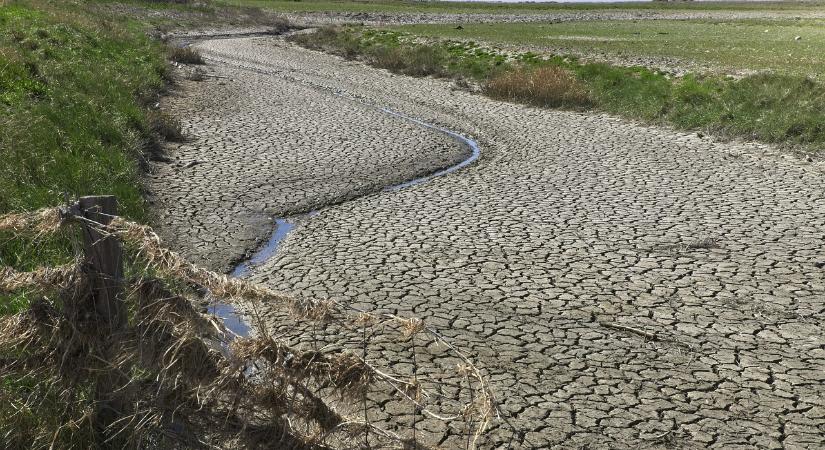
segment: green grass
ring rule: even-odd
[[[506,57],[480,48],[459,43],[445,43],[441,45],[428,45],[412,43],[402,34],[397,32],[358,28],[340,29],[333,27],[325,27],[312,34],[297,35],[290,39],[304,46],[334,53],[347,58],[364,57],[370,64],[399,73],[416,76],[461,77],[480,80],[512,67]]]
[[[0,406],[0,418],[9,421],[0,424],[0,431],[14,431],[1,437],[0,442],[8,449],[45,448],[62,448],[69,449],[96,448],[94,431],[89,417],[78,417],[78,422],[69,427],[65,426],[66,419],[65,415],[70,409],[85,406],[92,397],[92,387],[88,383],[76,385],[75,404],[68,406],[55,387],[44,383],[37,376],[27,376],[23,377],[0,377],[0,397],[4,404]],[[46,442],[38,436],[42,429],[53,430],[53,442]],[[34,404],[30,403],[32,399],[39,399]],[[19,393],[26,393],[21,397]]]
[[[782,11],[788,13],[809,11],[823,8],[823,2],[694,2],[645,2],[601,3],[505,3],[427,1],[395,0],[344,1],[324,0],[223,0],[218,3],[240,6],[252,6],[284,12],[377,12],[400,13],[535,13],[565,11],[611,10],[768,10]]]
[[[0,213],[31,210],[61,203],[65,192],[71,197],[96,194],[113,194],[118,197],[122,215],[145,222],[148,217],[142,194],[138,161],[151,130],[144,105],[162,85],[166,66],[164,47],[148,39],[138,24],[100,14],[90,15],[83,7],[31,1],[19,1],[0,9],[0,160]],[[67,240],[59,237],[35,242],[16,236],[0,235],[0,264],[26,270],[38,265],[53,265],[69,261],[74,254]],[[0,299],[0,312],[11,312],[26,303],[18,299]]]
[[[118,197],[121,216],[144,222],[150,219],[142,192],[140,162],[156,135],[177,136],[180,127],[172,119],[148,111],[147,104],[155,102],[155,94],[163,87],[166,68],[167,47],[146,37],[144,24],[121,17],[89,4],[27,0],[7,2],[0,10],[0,196],[0,213],[33,210],[62,203],[64,192],[70,197],[94,194],[113,194]],[[7,366],[0,376],[0,446],[7,448],[101,448],[90,418],[93,383],[83,380],[72,385],[72,394],[67,396],[62,384],[54,384],[37,371],[24,376]],[[78,238],[67,233],[38,238],[0,233],[0,266],[11,266],[23,270],[71,262],[77,254],[71,243]],[[27,309],[33,299],[45,296],[59,309],[59,293],[19,291],[0,298],[0,317]],[[6,365],[19,357],[5,348],[0,356]]]
[[[156,148],[158,139],[181,141],[180,123],[175,119],[148,109],[163,86],[168,56],[197,63],[191,54],[184,57],[147,36],[146,30],[162,27],[180,28],[230,24],[241,26],[248,24],[265,25],[280,29],[285,25],[279,17],[250,8],[239,9],[210,4],[181,4],[172,2],[124,0],[129,9],[106,0],[90,0],[86,2],[56,2],[45,0],[10,0],[0,7],[0,172],[0,213],[29,211],[62,203],[65,194],[72,198],[84,195],[111,194],[118,196],[120,215],[144,223],[150,221],[141,181],[141,162]],[[27,271],[38,266],[52,266],[69,262],[76,256],[71,240],[64,236],[42,237],[37,239],[0,233],[0,265]],[[0,297],[0,315],[11,314],[26,307],[29,299],[25,292],[12,297]],[[141,10],[170,10],[186,14],[172,16],[144,14]]]
[[[107,11],[125,17],[129,17],[134,21],[139,22],[156,33],[161,34],[176,30],[233,27],[241,28],[254,26],[267,27],[276,32],[284,31],[288,24],[279,13],[250,6],[234,6],[219,0],[84,0],[87,7],[100,11]]]
[[[635,2],[607,4],[601,3],[502,3],[382,0],[364,1],[300,0],[221,0],[218,4],[253,6],[281,12],[470,13],[509,13],[534,14],[559,12],[629,10],[738,12],[751,11],[771,14],[774,19],[700,20],[620,20],[522,24],[464,24],[460,31],[452,24],[399,26],[392,29],[429,37],[469,40],[542,49],[565,49],[572,53],[603,54],[615,57],[623,56],[673,58],[705,64],[725,70],[746,71],[767,69],[781,73],[816,76],[825,75],[825,19],[803,19],[808,12],[825,13],[825,2]]]
[[[588,55],[676,58],[687,61],[693,61],[728,70],[769,70],[779,73],[818,76],[825,74],[825,20],[740,20],[734,21],[678,20],[603,21],[523,24],[471,24],[458,31],[453,25],[418,25],[395,27],[396,30],[429,37],[468,40],[534,49],[553,49]]]
[[[296,41],[304,45],[338,53],[353,58],[359,55],[374,65],[404,74],[475,79],[481,83],[485,91],[494,97],[531,104],[577,108],[592,108],[651,123],[664,124],[687,130],[700,130],[725,137],[743,138],[813,150],[825,149],[825,86],[804,76],[783,74],[758,74],[736,80],[719,76],[689,76],[675,78],[641,67],[618,67],[605,64],[581,63],[574,58],[550,57],[544,58],[528,52],[509,58],[473,44],[448,41],[420,44],[410,36],[395,32],[350,27],[346,28],[324,28],[320,34],[299,36]],[[543,71],[547,67],[556,67],[574,75],[577,83],[561,78],[561,72]],[[564,97],[561,91],[568,88],[576,91],[581,87],[587,94]],[[424,65],[410,55],[418,53],[431,55]],[[530,85],[519,89],[518,80]]]

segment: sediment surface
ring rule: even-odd
[[[191,261],[224,272],[271,231],[273,217],[287,217],[362,195],[427,174],[465,159],[471,152],[451,138],[385,113],[373,107],[339,97],[334,92],[286,80],[274,74],[242,69],[231,65],[213,64],[204,82],[182,80],[175,95],[168,97],[164,106],[181,118],[189,142],[169,149],[172,163],[154,165],[150,186],[162,215],[158,219],[164,239],[181,250]],[[212,41],[210,50],[217,55],[232,56],[234,40]],[[259,41],[242,40],[252,48],[263,44]]]
[[[257,239],[266,215],[352,196],[466,156],[466,150],[445,136],[378,113],[355,98],[385,106],[474,137],[482,145],[482,158],[473,166],[407,189],[366,196],[321,209],[320,214],[297,225],[273,260],[255,269],[252,278],[297,295],[336,298],[362,307],[425,317],[485,368],[509,424],[498,422],[481,444],[481,448],[660,448],[820,448],[825,430],[825,254],[825,180],[819,168],[771,153],[771,148],[718,143],[693,135],[637,125],[601,115],[545,110],[497,102],[453,88],[447,81],[401,77],[338,58],[293,47],[274,37],[203,41],[195,45],[210,59],[212,71],[225,77],[185,86],[169,107],[182,113],[195,139],[172,152],[182,163],[160,167],[155,184],[168,235],[178,236],[178,247],[216,263]],[[435,425],[423,436],[450,449],[463,440]],[[207,161],[184,170],[187,160]]]

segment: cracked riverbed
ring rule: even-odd
[[[480,447],[545,448],[549,447],[654,448],[675,445],[691,448],[821,448],[825,427],[825,255],[825,179],[817,168],[754,145],[725,144],[660,128],[641,126],[602,115],[546,110],[498,102],[459,90],[446,81],[398,76],[357,63],[294,47],[274,37],[235,38],[196,42],[209,63],[210,78],[202,82],[185,81],[163,106],[182,118],[191,141],[168,150],[176,164],[157,164],[151,181],[163,237],[195,262],[225,271],[271,236],[273,218],[320,210],[316,217],[296,223],[275,256],[250,267],[249,278],[296,295],[338,299],[362,308],[423,317],[485,368],[509,424],[497,423]],[[381,106],[475,139],[483,150],[477,163],[402,190],[383,190],[467,160],[471,151],[448,135],[387,114],[370,105]],[[421,433],[429,443],[462,448],[462,436],[438,423],[423,421]],[[392,359],[393,345],[385,344],[374,357]],[[279,332],[279,311],[266,312]]]

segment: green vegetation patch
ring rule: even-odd
[[[736,80],[717,77],[701,78],[690,76],[675,79],[641,68],[619,68],[601,64],[572,65],[573,69],[588,86],[599,107],[611,113],[655,123],[669,124],[681,129],[701,130],[721,136],[754,140],[782,145],[791,145],[821,150],[825,144],[825,86],[808,78],[796,75],[760,74]]]
[[[412,36],[399,32],[351,27],[340,28],[334,27],[324,27],[313,33],[293,36],[291,40],[304,46],[336,54],[349,59],[361,57],[373,65],[398,73],[416,76],[461,77],[479,80],[485,79],[496,73],[502,72],[511,68],[508,58],[503,55],[483,49],[472,43],[456,42],[451,41],[435,44],[416,42]]]
[[[298,43],[355,58],[359,56],[373,65],[409,75],[447,77],[480,82],[483,92],[494,98],[541,106],[580,109],[593,108],[642,121],[669,125],[688,130],[701,130],[725,137],[742,138],[819,150],[825,145],[825,85],[802,75],[764,73],[737,79],[721,76],[688,76],[677,78],[642,67],[621,67],[605,64],[583,63],[572,57],[543,57],[531,52],[505,54],[484,48],[471,41],[423,41],[416,36],[395,31],[365,29],[358,27],[339,28],[327,27],[318,33],[296,37]]]
[[[65,192],[70,196],[112,194],[118,197],[122,214],[133,219],[145,220],[147,215],[140,187],[138,162],[150,128],[143,106],[162,85],[166,65],[162,46],[151,41],[136,24],[97,14],[92,20],[80,7],[63,6],[55,7],[47,3],[23,1],[0,9],[0,168],[0,213],[31,210],[60,203]],[[2,235],[0,239],[0,264],[26,270],[39,265],[53,265],[67,262],[72,256],[67,239],[56,238],[35,243],[22,237]],[[3,310],[25,302],[0,299]]]
[[[666,2],[574,3],[528,2],[518,3],[403,0],[224,0],[219,3],[238,6],[250,6],[288,12],[357,12],[394,13],[468,13],[501,14],[516,13],[520,14],[539,13],[548,13],[564,11],[637,10],[689,11],[731,11],[766,10],[794,14],[799,14],[814,10],[822,10],[824,6],[822,1],[754,2]]]
[[[821,77],[825,71],[825,19],[780,19],[767,20],[625,20],[519,24],[513,23],[487,24],[465,24],[459,29],[453,25],[416,25],[393,27],[394,30],[434,38],[481,41],[496,45],[506,45],[524,48],[562,50],[568,53],[623,58],[656,58],[666,61],[674,58],[680,61],[693,62],[728,71],[760,71]]]
[[[165,49],[145,36],[139,25],[97,11],[93,13],[81,4],[32,1],[15,1],[0,9],[0,184],[0,214],[15,211],[28,211],[61,203],[65,192],[71,197],[96,194],[115,194],[120,202],[120,213],[132,219],[147,220],[147,212],[141,192],[139,161],[153,125],[146,115],[145,105],[163,85]],[[70,404],[36,373],[24,378],[4,375],[0,380],[0,389],[3,442],[7,448],[47,447],[64,448],[92,448],[94,437],[88,418],[68,417],[68,411],[88,404],[88,385],[77,385]],[[74,258],[73,244],[78,238],[62,234],[36,237],[0,233],[0,265],[24,270],[67,263]],[[0,297],[0,315],[10,315],[26,309],[38,294],[20,291]],[[2,358],[9,360],[17,357],[5,350]],[[42,439],[42,430],[49,430],[48,442]],[[66,420],[78,418],[71,427],[65,427]],[[54,299],[58,293],[48,293]]]

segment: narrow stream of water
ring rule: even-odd
[[[385,113],[408,121],[425,128],[440,132],[450,137],[471,150],[471,155],[457,164],[428,175],[385,188],[383,191],[396,191],[423,183],[433,179],[459,170],[475,162],[480,156],[480,149],[477,142],[458,133],[423,121],[388,108],[377,108]],[[264,263],[276,255],[282,243],[288,235],[300,222],[318,214],[321,210],[313,210],[308,213],[294,216],[276,219],[273,232],[267,243],[256,252],[252,257],[236,266],[229,276],[233,277],[247,277],[253,268]],[[233,305],[224,303],[214,303],[209,309],[209,313],[222,319],[227,329],[237,336],[244,337],[250,334],[251,328],[237,312]]]

